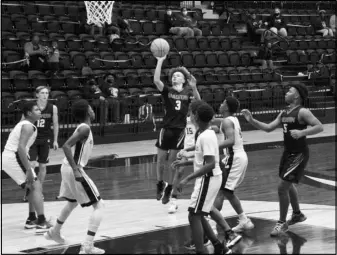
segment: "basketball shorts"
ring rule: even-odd
[[[196,179],[193,191],[191,196],[190,203],[189,208],[188,206],[188,211],[192,213],[201,214],[207,216],[210,212],[215,200],[221,186],[222,180],[222,174],[214,176],[205,175]]]
[[[2,154],[2,170],[3,170],[13,179],[16,184],[22,187],[23,187],[26,182],[26,171],[21,161],[17,152],[7,151],[9,150],[5,150]],[[35,171],[33,171],[34,176],[35,175]]]
[[[296,153],[285,151],[284,151],[282,156],[281,158],[279,170],[279,177],[284,180],[294,183],[298,183],[301,179],[304,173],[305,168],[309,159],[309,149],[307,148],[302,152]]]
[[[50,140],[48,139],[37,139],[34,143],[30,148],[29,155],[29,160],[32,161],[36,161],[39,163],[43,164],[47,164],[49,162],[49,158]]]
[[[163,128],[160,130],[159,137],[156,143],[156,147],[160,148],[160,149],[168,151],[169,150],[179,150],[183,149],[184,144],[185,130],[183,129],[177,129]]]
[[[241,152],[234,152],[234,153],[224,157],[221,161],[220,166],[223,174],[223,178],[221,188],[221,190],[229,190],[234,191],[242,182],[244,178],[248,164],[248,159],[247,155],[245,151]]]
[[[79,203],[83,207],[87,207],[97,202],[101,199],[100,195],[96,186],[87,174],[82,170],[82,174],[85,179],[81,182],[76,181],[74,175],[73,170],[70,166],[66,164],[62,164],[61,169],[61,173],[62,179],[61,183],[60,192],[58,198],[63,198],[70,202],[75,202]]]

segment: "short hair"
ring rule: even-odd
[[[88,114],[88,109],[89,105],[88,101],[84,99],[80,99],[75,102],[74,103],[72,106],[72,114],[75,119],[79,121],[84,121],[86,118]]]
[[[204,103],[206,103],[202,100],[194,100],[190,103],[189,108],[193,115],[196,115],[198,107]]]
[[[26,117],[28,116],[28,112],[32,112],[34,106],[37,106],[37,104],[36,100],[28,100],[30,101],[26,101],[23,103],[22,110],[22,114]]]
[[[35,93],[40,93],[41,90],[45,89],[49,90],[47,91],[50,92],[50,88],[46,86],[39,86],[35,89]]]
[[[182,7],[181,10],[181,12],[185,10],[187,11],[187,8],[186,7]]]
[[[184,67],[178,67],[170,69],[169,73],[168,74],[169,81],[172,83],[172,78],[173,74],[177,72],[181,72],[184,76],[185,77],[185,81],[184,86],[187,84],[187,80],[191,78],[191,73]]]
[[[239,108],[240,104],[238,100],[235,98],[230,96],[225,98],[228,109],[229,112],[232,113],[236,113]]]
[[[197,114],[198,118],[201,122],[208,123],[213,119],[215,113],[213,109],[209,104],[205,102],[206,103],[201,104],[197,109]]]

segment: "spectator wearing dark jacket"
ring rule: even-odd
[[[167,8],[166,13],[164,17],[164,22],[166,29],[166,34],[168,34],[171,27],[174,27],[175,18],[172,14],[172,10]]]
[[[198,28],[198,24],[196,20],[191,17],[192,16],[188,15],[188,11],[187,11],[186,7],[182,7],[184,8],[181,8],[181,12],[179,16],[179,27],[188,27],[194,30],[194,36],[202,36],[202,31]]]
[[[122,122],[124,121],[126,106],[125,100],[119,94],[119,88],[117,84],[115,83],[115,79],[113,75],[109,74],[105,77],[102,89],[107,96],[106,99],[109,103],[109,107],[112,111],[111,118],[112,122],[117,123]]]
[[[30,42],[26,42],[24,46],[25,57],[29,57],[29,68],[32,70],[38,70],[43,71],[45,68],[45,58],[48,52],[39,42],[40,42],[39,36],[36,35],[35,34]]]
[[[329,36],[333,36],[333,32],[332,29],[326,24],[329,24],[328,21],[325,16],[325,10],[320,10],[319,12],[319,16],[316,20],[314,24],[315,31],[318,33],[323,34],[323,37]]]
[[[262,20],[257,19],[257,17],[255,13],[252,13],[250,16],[249,20],[247,22],[247,29],[249,37],[254,41],[260,43],[264,41],[264,33],[266,30],[266,28],[263,23]]]
[[[266,20],[265,25],[267,25],[270,30],[276,34],[280,35],[281,36],[286,37],[287,35],[286,25],[282,16],[279,8],[275,8],[274,11],[274,13],[269,16]]]

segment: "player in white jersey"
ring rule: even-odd
[[[53,240],[61,244],[65,244],[67,242],[60,233],[61,228],[63,224],[79,203],[82,207],[93,206],[94,210],[89,219],[89,225],[85,241],[81,244],[80,254],[105,254],[104,250],[97,248],[93,246],[93,241],[102,219],[102,212],[103,204],[99,193],[95,185],[88,175],[83,170],[87,163],[91,154],[93,146],[93,138],[90,126],[95,114],[86,100],[81,99],[75,102],[72,106],[72,116],[81,123],[76,129],[71,137],[67,140],[63,146],[63,149],[66,157],[63,161],[61,168],[62,181],[61,184],[59,197],[67,200],[68,201],[62,210],[57,220],[56,225],[45,234],[45,238],[48,240]]]
[[[22,110],[24,117],[14,128],[10,134],[2,154],[2,168],[21,188],[26,189],[26,192],[29,203],[29,216],[25,225],[25,229],[31,229],[36,228],[36,233],[43,233],[51,226],[49,222],[46,221],[44,214],[44,207],[42,195],[42,188],[41,183],[38,179],[33,168],[28,159],[28,153],[31,146],[35,141],[37,134],[37,129],[34,123],[41,118],[41,112],[35,101],[29,101],[24,104]]]
[[[171,198],[169,203],[168,212],[171,214],[176,212],[178,208],[177,201],[178,196],[179,192],[177,190],[177,185],[181,179],[184,173],[184,168],[182,167],[175,171],[173,182],[173,188]],[[188,148],[193,147],[195,144],[196,127],[195,126],[192,122],[190,116],[189,116],[187,118],[187,123],[185,128],[184,143],[184,150]],[[194,155],[194,151],[190,151],[189,153],[188,151],[184,157],[181,157],[178,152],[177,159],[181,159],[185,161],[192,160],[193,162]],[[189,106],[189,111],[188,115],[191,111],[195,112],[198,105],[200,105],[201,100],[193,100]]]
[[[199,254],[204,253],[204,232],[213,244],[215,254],[226,254],[231,253],[231,250],[222,244],[216,236],[204,216],[216,213],[220,216],[221,221],[225,222],[219,211],[212,206],[222,183],[222,172],[219,165],[219,148],[217,138],[214,131],[210,129],[210,124],[214,114],[213,108],[203,101],[197,108],[195,113],[191,110],[191,120],[198,128],[196,136],[196,143],[194,147],[187,149],[189,151],[195,149],[195,155],[193,163],[194,167],[194,172],[183,179],[178,185],[178,190],[181,190],[184,185],[189,181],[195,179],[194,189],[191,196],[189,210],[189,220],[191,228],[192,240],[195,245],[196,253]],[[172,164],[172,167],[179,167],[192,164],[188,161],[178,160]],[[186,155],[182,152],[182,156]]]
[[[220,112],[224,117],[220,126],[220,131],[224,136],[224,140],[219,145],[219,149],[224,151],[224,157],[222,160],[220,165],[223,172],[223,182],[215,203],[216,207],[221,210],[225,196],[226,197],[239,217],[239,224],[231,230],[236,232],[240,232],[254,228],[254,225],[248,217],[245,214],[242,208],[241,202],[234,192],[236,188],[238,188],[244,178],[248,164],[248,158],[243,145],[243,141],[240,124],[237,118],[232,115],[239,109],[239,101],[233,97],[227,97],[221,105],[220,108]],[[234,238],[227,237],[227,241]],[[225,233],[230,236],[233,233]]]

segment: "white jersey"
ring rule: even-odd
[[[197,171],[201,169],[204,165],[204,156],[214,156],[215,158],[215,167],[212,171],[214,176],[221,174],[222,174],[222,172],[219,165],[219,147],[217,137],[214,131],[210,129],[203,131],[199,136],[198,136],[195,147],[194,167],[194,171]]]
[[[186,149],[195,145],[195,141],[196,129],[195,125],[191,122],[190,117],[187,117],[187,124],[185,130],[184,147],[184,149]]]
[[[90,157],[92,151],[93,145],[93,138],[92,133],[90,128],[90,132],[88,136],[85,140],[77,142],[73,148],[72,149],[74,159],[76,164],[82,166],[80,167],[85,167]],[[74,132],[75,133],[81,126],[86,125],[88,125],[85,123],[83,123],[79,125]],[[63,163],[68,164],[70,164],[65,156]]]
[[[244,152],[243,141],[240,124],[237,118],[233,116],[230,116],[226,118],[233,122],[234,126],[234,135],[235,141],[233,146],[228,148],[225,148],[224,151],[224,155],[229,155],[231,151],[236,152]],[[222,130],[222,126],[220,126],[220,132],[223,133]],[[224,135],[224,139],[226,140],[227,138],[225,134]]]
[[[26,149],[27,155],[32,144],[35,142],[37,134],[37,130],[36,126],[29,121],[27,120],[22,120],[16,125],[9,135],[8,139],[5,146],[5,150],[15,152],[17,152],[20,138],[21,134],[22,126],[28,124],[28,125],[32,125],[34,129],[34,133],[33,134],[29,139],[27,143]]]

